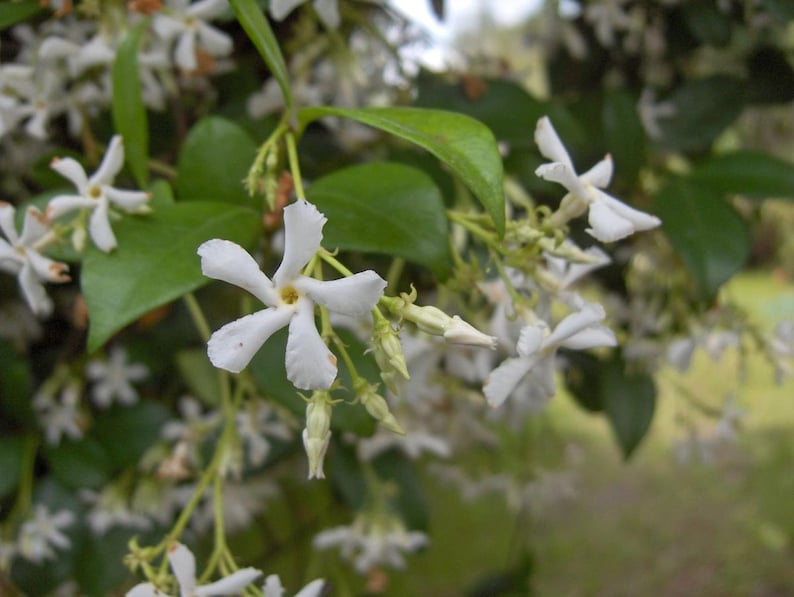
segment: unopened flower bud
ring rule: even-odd
[[[484,334],[456,315],[452,317],[443,335],[447,342],[458,344],[462,344],[485,347],[492,349],[496,349],[497,341],[496,337]]]
[[[388,429],[404,436],[405,432],[389,409],[388,405],[385,399],[374,391],[373,387],[367,384],[360,394],[360,399],[369,414],[374,418],[379,421]]]
[[[376,317],[373,334],[374,354],[377,363],[381,371],[381,377],[388,388],[394,393],[398,393],[396,373],[406,380],[410,379],[401,342],[397,333],[385,317]]]
[[[304,446],[309,462],[309,479],[317,478],[321,479],[325,478],[323,470],[324,459],[330,440],[330,425],[332,409],[332,404],[327,391],[315,391],[307,406],[306,415],[306,427],[302,434]]]
[[[71,241],[74,248],[78,253],[82,253],[85,249],[86,241],[87,237],[86,228],[83,226],[77,226],[74,230],[71,236]]]

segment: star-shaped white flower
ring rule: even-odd
[[[203,0],[193,3],[188,0],[171,0],[167,4],[167,8],[157,13],[154,18],[153,28],[157,34],[167,41],[178,38],[174,55],[176,66],[188,72],[197,70],[199,65],[196,55],[197,44],[211,56],[216,57],[228,56],[233,48],[232,38],[224,32],[206,23],[225,12],[228,7],[228,0]]]
[[[124,151],[122,137],[116,134],[112,139],[98,170],[89,178],[81,165],[72,158],[54,158],[51,164],[52,168],[72,182],[77,188],[79,195],[59,195],[51,199],[47,208],[47,216],[51,219],[77,209],[89,209],[93,211],[89,223],[90,236],[97,247],[106,252],[110,252],[118,245],[109,220],[110,205],[112,204],[130,213],[144,213],[147,208],[146,204],[150,197],[148,193],[140,191],[120,190],[111,186],[114,180],[124,163]]]
[[[266,579],[263,589],[263,597],[283,597],[286,591],[281,582],[280,577],[276,574],[271,574]],[[325,583],[324,579],[317,579],[312,581],[302,588],[294,597],[319,597],[322,593]]]
[[[241,569],[228,576],[210,584],[197,586],[195,557],[185,545],[176,542],[169,548],[168,557],[171,567],[180,589],[180,597],[207,597],[240,594],[244,588],[261,575],[260,571],[250,567]],[[126,597],[168,597],[151,583],[140,583],[127,592]]]
[[[137,401],[138,395],[131,383],[145,380],[149,374],[148,368],[144,365],[139,363],[127,363],[127,352],[122,347],[116,347],[111,352],[107,360],[91,360],[86,367],[86,375],[94,384],[92,395],[96,404],[104,409],[111,405],[113,398],[117,398],[120,403],[127,405],[132,405]]]
[[[299,274],[320,247],[326,217],[303,198],[284,209],[285,243],[283,260],[271,280],[262,272],[254,259],[240,246],[227,240],[213,239],[202,244],[198,250],[204,275],[236,285],[248,291],[269,307],[241,318],[224,326],[213,334],[208,343],[208,355],[214,366],[236,373],[242,371],[267,339],[278,330],[289,325],[285,362],[288,379],[299,389],[328,389],[337,375],[336,359],[326,346],[316,328],[314,319],[315,303],[319,303],[332,311],[354,317],[366,317],[382,295],[386,282],[374,271],[370,270],[337,280],[321,281]]]
[[[15,208],[7,202],[0,202],[0,228],[7,240],[0,238],[0,269],[17,276],[18,282],[23,295],[33,313],[40,316],[51,314],[53,305],[44,288],[43,282],[69,282],[68,266],[45,257],[35,248],[37,243],[50,232],[44,214],[34,207],[29,207],[26,212],[21,234],[17,234],[15,223]]]
[[[483,387],[483,391],[490,406],[499,407],[527,375],[531,372],[535,381],[549,398],[555,394],[554,365],[554,357],[558,347],[579,350],[604,346],[616,346],[616,339],[612,330],[597,324],[605,318],[605,312],[602,306],[596,303],[586,303],[580,310],[567,316],[559,322],[554,331],[547,335],[548,327],[542,323],[525,326],[521,331],[517,345],[518,356],[506,359],[490,374]]]
[[[588,220],[591,227],[586,231],[602,242],[614,242],[630,235],[637,231],[648,230],[658,226],[662,223],[657,217],[632,208],[601,190],[608,185],[613,173],[613,164],[610,154],[582,175],[577,175],[570,157],[548,118],[544,116],[536,123],[535,140],[540,150],[541,154],[553,162],[537,167],[535,174],[541,178],[562,184],[566,189],[589,209]]]
[[[338,5],[338,0],[313,0],[313,6],[315,10],[325,26],[330,29],[337,29],[341,21]],[[279,21],[284,20],[295,8],[304,3],[308,0],[271,0],[269,7],[270,13],[273,19]]]

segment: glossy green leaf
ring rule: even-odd
[[[4,497],[15,490],[20,480],[25,448],[25,439],[17,436],[0,437],[0,497]]]
[[[391,255],[428,267],[439,277],[445,278],[449,271],[448,228],[443,201],[440,192],[430,177],[420,170],[402,164],[381,162],[358,165],[343,169],[315,181],[307,191],[308,198],[329,218],[324,230],[323,246],[331,250],[340,249]]]
[[[564,351],[566,364],[564,371],[564,380],[567,389],[579,406],[588,411],[595,413],[604,411],[603,399],[599,390],[600,380],[603,363],[602,359],[583,351]]]
[[[327,116],[335,116],[352,119],[402,138],[427,150],[447,165],[471,190],[491,217],[500,234],[504,234],[505,222],[502,160],[493,134],[484,124],[465,115],[445,111],[417,108],[379,108],[350,109],[327,107],[314,107],[301,110],[298,115],[302,128],[312,121]]]
[[[159,439],[161,427],[170,419],[167,409],[160,403],[146,401],[130,406],[115,405],[107,411],[97,415],[92,431],[92,435],[107,454],[109,467],[114,471],[135,465],[143,454]]]
[[[255,213],[248,209],[220,203],[189,202],[164,207],[147,217],[127,217],[114,225],[119,247],[109,255],[92,247],[87,251],[83,263],[81,283],[90,317],[88,352],[94,352],[115,333],[148,311],[178,298],[210,281],[201,274],[197,248],[202,242],[214,238],[228,239],[243,245],[250,245],[259,233],[259,222]]]
[[[36,423],[36,417],[33,411],[31,397],[32,393],[31,368],[30,360],[19,355],[11,344],[4,339],[0,337],[0,421],[18,428],[23,427],[34,427]]]
[[[26,0],[19,2],[11,2],[7,1],[0,4],[0,31],[4,30],[35,15],[42,10],[42,4],[37,0]]]
[[[208,117],[199,121],[190,131],[182,147],[178,160],[177,196],[180,201],[194,200],[220,202],[257,207],[259,200],[250,196],[243,187],[243,181],[255,157],[257,149],[254,141],[247,132],[233,122],[220,117]]]
[[[662,219],[662,227],[672,245],[696,281],[705,299],[713,297],[721,285],[740,269],[746,261],[750,251],[750,237],[745,222],[732,206],[724,200],[719,192],[707,187],[679,179],[664,188],[656,196],[654,212]]]
[[[652,377],[643,373],[627,372],[622,359],[615,359],[606,365],[602,371],[600,389],[607,417],[625,458],[628,459],[647,433],[654,415],[656,398],[656,388]]]
[[[428,507],[422,484],[417,474],[414,462],[400,450],[392,449],[383,453],[373,460],[373,467],[378,477],[385,482],[389,482],[395,485],[397,489],[397,493],[394,497],[395,508],[409,529],[426,531],[429,527],[430,521]]]
[[[616,176],[630,185],[634,183],[645,159],[645,134],[637,108],[637,98],[629,92],[622,89],[613,89],[604,94],[602,109],[602,120],[606,147],[608,147],[614,160]]]
[[[150,188],[151,196],[149,203],[150,208],[155,211],[161,208],[166,208],[174,204],[174,199],[172,187],[166,180],[158,179],[152,183]]]
[[[416,107],[441,109],[464,114],[476,119],[489,127],[497,139],[510,142],[511,146],[534,146],[533,134],[538,119],[548,113],[548,103],[533,98],[524,88],[512,81],[497,79],[483,79],[472,77],[452,83],[434,74],[423,72],[417,82],[417,97],[414,103]]]
[[[745,86],[741,80],[731,77],[720,75],[686,82],[665,100],[671,103],[675,111],[671,116],[658,118],[662,136],[657,142],[663,148],[672,150],[691,151],[706,149],[717,136],[738,118],[744,106]]]
[[[238,20],[256,48],[278,83],[284,96],[286,106],[291,106],[293,102],[291,91],[289,74],[277,40],[270,26],[261,9],[254,0],[229,0],[232,8]]]
[[[716,156],[698,165],[691,174],[692,179],[711,188],[727,194],[741,194],[758,198],[765,198],[769,197],[794,199],[794,164],[761,152],[751,151],[737,151]]]
[[[111,465],[109,458],[102,446],[90,436],[77,441],[64,439],[56,446],[48,446],[45,452],[47,461],[54,476],[63,486],[73,489],[89,488],[94,489],[100,488],[110,479]]]
[[[113,527],[100,536],[89,534],[82,545],[77,557],[75,569],[75,578],[79,584],[81,591],[81,595],[88,597],[100,597],[114,594],[114,590],[123,581],[128,579],[132,580],[130,572],[124,564],[124,557],[127,553],[131,533],[129,527]]]
[[[143,20],[129,31],[118,47],[112,69],[112,113],[115,130],[123,136],[126,161],[138,185],[142,188],[148,187],[148,122],[146,110],[143,103],[138,61],[138,54],[142,34],[149,24],[149,20]]]

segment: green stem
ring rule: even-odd
[[[198,302],[194,295],[192,293],[188,293],[183,296],[183,299],[190,314],[194,324],[202,339],[205,343],[209,340],[211,333],[209,326]]]
[[[18,518],[21,519],[31,508],[34,477],[35,459],[40,439],[35,435],[30,433],[25,439],[23,450],[22,461],[20,465],[21,473],[19,488],[15,502],[7,520],[10,522]]]
[[[303,186],[297,152],[295,136],[292,132],[288,132],[285,137],[286,139],[289,162],[296,194],[300,198],[305,199],[306,195]]]
[[[394,258],[387,273],[387,284],[386,291],[393,294],[396,290],[398,283],[404,269],[405,264],[405,260],[401,258]]]

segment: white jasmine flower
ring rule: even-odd
[[[195,557],[185,545],[175,541],[168,550],[168,558],[173,572],[178,582],[181,597],[206,597],[239,594],[258,577],[262,575],[260,571],[250,567],[241,569],[215,582],[205,585],[197,586]],[[142,583],[132,588],[126,595],[130,597],[166,597],[151,583]]]
[[[258,467],[265,463],[270,450],[270,442],[268,438],[272,437],[287,441],[291,440],[292,434],[288,426],[277,418],[274,409],[265,400],[256,400],[248,403],[246,407],[238,413],[236,418],[238,434],[243,442],[247,445],[249,461],[253,467]]]
[[[111,351],[108,360],[91,360],[86,367],[86,375],[94,384],[92,391],[92,396],[97,406],[104,408],[109,407],[114,397],[123,405],[131,405],[137,402],[138,394],[130,383],[144,381],[150,373],[145,365],[138,363],[128,364],[126,351],[121,347],[115,347]]]
[[[236,373],[244,369],[262,345],[275,332],[288,324],[289,332],[285,358],[288,379],[299,389],[328,389],[337,375],[336,359],[324,343],[315,326],[314,315],[315,301],[332,311],[357,317],[367,317],[382,294],[387,283],[374,271],[368,270],[343,279],[321,281],[299,274],[320,247],[325,217],[311,204],[301,199],[284,209],[285,247],[283,259],[272,280],[263,273],[253,258],[240,246],[230,241],[215,239],[203,243],[198,249],[204,275],[236,285],[250,292],[269,307],[226,325],[214,333],[208,342],[208,355],[214,366]]]
[[[80,384],[74,380],[64,386],[60,395],[60,400],[56,400],[53,396],[44,391],[38,394],[33,401],[33,405],[36,411],[40,425],[45,431],[46,440],[51,444],[59,444],[63,435],[75,440],[82,438],[83,434],[81,423],[82,416],[79,409],[81,393]]]
[[[313,546],[321,550],[339,545],[342,557],[353,560],[357,572],[364,573],[379,565],[386,565],[396,568],[403,568],[405,563],[403,554],[414,552],[428,544],[428,538],[425,533],[418,531],[407,531],[402,521],[396,515],[376,513],[359,513],[351,526],[339,526],[322,532],[314,537]]]
[[[533,371],[533,377],[549,398],[554,395],[556,386],[554,378],[554,357],[557,349],[562,348],[581,350],[595,347],[616,345],[616,339],[613,332],[604,326],[596,325],[605,318],[605,311],[601,305],[594,303],[587,303],[579,311],[569,315],[559,322],[554,331],[549,334],[546,325],[542,323],[525,326],[521,331],[517,346],[518,357],[508,358],[492,372],[484,384],[483,391],[490,406],[497,407],[505,401],[526,375]]]
[[[451,454],[451,449],[445,438],[426,431],[413,429],[401,436],[384,429],[379,429],[373,436],[365,438],[359,438],[357,444],[357,452],[360,459],[364,461],[371,461],[381,454],[392,448],[398,448],[410,458],[414,460],[418,458],[424,453],[429,453],[441,458],[448,458]]]
[[[147,192],[115,189],[111,185],[124,164],[124,151],[122,137],[116,134],[112,139],[98,170],[89,178],[81,165],[72,158],[54,158],[50,166],[63,176],[67,178],[77,187],[79,195],[59,195],[51,199],[47,208],[47,217],[56,218],[71,211],[82,208],[93,210],[89,224],[90,236],[97,247],[106,252],[111,251],[118,245],[109,220],[111,203],[130,213],[143,213],[148,210],[146,204],[150,196]]]
[[[286,591],[281,582],[280,577],[276,574],[272,574],[267,577],[263,586],[263,597],[283,597]],[[325,584],[324,579],[317,579],[309,583],[298,592],[294,597],[318,597],[322,594]]]
[[[628,0],[602,0],[588,4],[584,9],[584,18],[592,24],[598,41],[605,47],[611,47],[615,40],[615,34],[629,29],[632,23],[631,17],[624,7]]]
[[[194,71],[199,68],[196,51],[197,44],[212,57],[224,57],[229,55],[233,48],[233,39],[227,34],[206,22],[222,14],[228,7],[228,0],[203,0],[193,3],[188,0],[171,0],[167,4],[167,10],[162,10],[155,15],[152,26],[156,33],[168,41],[178,37],[174,56],[176,65],[181,69],[187,71]]]
[[[330,29],[336,29],[341,22],[337,0],[313,0],[313,6],[324,25]],[[282,21],[296,8],[300,5],[305,3],[307,0],[271,0],[269,7],[271,17],[277,21]]]
[[[626,237],[637,231],[652,229],[660,225],[661,221],[656,217],[632,208],[601,190],[607,186],[612,176],[613,166],[611,156],[607,155],[604,159],[582,175],[577,175],[570,157],[548,118],[544,116],[538,121],[535,133],[535,140],[542,155],[553,161],[538,167],[535,172],[540,178],[560,183],[569,191],[569,195],[563,200],[564,204],[569,196],[581,204],[581,209],[575,209],[579,214],[585,207],[589,208],[588,221],[591,227],[586,231],[602,242],[613,242]]]
[[[74,514],[66,510],[61,510],[52,515],[46,505],[37,504],[35,508],[33,518],[23,523],[20,529],[17,545],[19,553],[24,558],[33,562],[38,563],[56,558],[55,548],[68,549],[71,545],[69,538],[61,532],[74,522]]]
[[[53,305],[44,288],[43,282],[67,282],[71,279],[67,276],[68,266],[62,263],[56,262],[40,254],[36,247],[51,232],[44,216],[36,207],[29,207],[26,211],[21,234],[17,234],[15,223],[15,208],[8,203],[0,201],[0,228],[7,240],[0,238],[0,270],[16,275],[23,297],[34,314],[41,316],[49,315],[52,311]]]
[[[637,107],[641,122],[646,133],[650,138],[658,140],[662,137],[663,133],[660,123],[661,120],[674,116],[677,111],[675,105],[669,101],[657,102],[654,90],[650,88],[644,88],[641,94]]]

